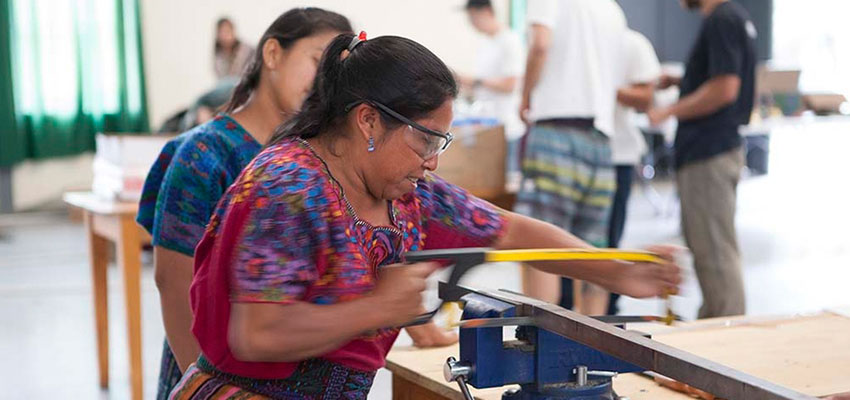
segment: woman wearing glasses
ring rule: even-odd
[[[428,249],[488,246],[498,248],[559,247],[589,247],[577,238],[549,224],[501,210],[434,175],[439,155],[451,142],[452,101],[458,91],[451,72],[433,53],[409,39],[382,36],[372,41],[346,34],[335,37],[324,53],[312,90],[299,113],[277,130],[270,145],[251,162],[225,194],[197,250],[191,295],[194,317],[193,331],[203,352],[171,394],[178,399],[235,398],[366,398],[376,370],[384,365],[385,357],[398,333],[398,327],[424,311],[420,300],[426,277],[438,267],[429,263],[398,266],[404,252]],[[555,262],[536,265],[543,270],[594,282],[617,292],[640,297],[654,296],[677,286],[679,279],[677,266],[604,262]],[[657,251],[669,256],[669,249],[658,247]]]

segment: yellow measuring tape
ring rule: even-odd
[[[662,263],[667,261],[653,253],[644,251],[625,251],[617,249],[541,249],[525,250],[520,249],[516,250],[491,250],[486,252],[485,256],[486,262],[523,262],[546,261],[565,261],[596,260],[607,261],[616,260],[634,262]],[[666,314],[664,320],[665,325],[671,325],[676,318],[672,310],[672,302],[669,292],[663,296],[665,300]]]
[[[634,262],[662,263],[666,261],[657,255],[650,252],[640,251],[625,251],[617,249],[542,249],[524,250],[521,249],[517,250],[490,250],[485,253],[486,262],[511,262],[557,261],[600,260],[608,261],[613,260],[617,260]]]

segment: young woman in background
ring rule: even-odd
[[[243,169],[269,139],[277,126],[295,114],[309,91],[322,52],[331,39],[341,33],[351,32],[350,23],[344,16],[317,8],[298,8],[280,15],[268,28],[260,40],[254,57],[234,91],[233,96],[224,113],[170,141],[164,148],[148,174],[141,199],[137,221],[152,234],[154,249],[155,277],[159,291],[167,340],[163,349],[157,399],[165,399],[189,364],[195,361],[200,353],[197,342],[190,332],[192,317],[189,302],[189,288],[192,277],[194,250],[203,233],[218,200]]]

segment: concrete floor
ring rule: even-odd
[[[0,398],[57,399],[124,399],[129,397],[124,313],[122,307],[120,278],[116,269],[110,268],[110,391],[100,391],[97,381],[93,315],[85,235],[82,226],[69,222],[61,213],[0,216],[0,380],[4,389]],[[850,243],[846,232],[850,221],[850,188],[847,177],[847,151],[850,147],[850,121],[833,121],[777,127],[771,139],[770,174],[746,178],[739,188],[738,226],[748,295],[748,313],[754,315],[801,313],[850,304]],[[654,183],[662,204],[649,204],[650,196],[636,186],[632,198],[623,246],[633,248],[656,242],[681,243],[675,195],[670,183]],[[163,333],[158,298],[148,254],[142,280],[145,398],[154,398]],[[479,287],[520,289],[517,265],[492,265],[474,272],[465,283]],[[674,299],[674,309],[688,320],[695,317],[701,295],[686,258],[686,279],[681,296]],[[659,313],[663,305],[657,300],[625,299],[621,303],[623,314]],[[390,372],[381,370],[372,392],[371,399],[390,399]],[[410,344],[409,338],[402,336],[397,345]]]

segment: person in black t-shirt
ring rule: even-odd
[[[684,76],[680,81],[670,77],[661,77],[660,89],[677,83],[681,89],[679,101],[671,106],[649,110],[651,124],[656,125],[675,116],[679,121],[674,147],[677,185],[681,202],[682,226],[686,241],[693,253],[695,267],[703,294],[703,304],[699,312],[700,318],[745,314],[745,299],[739,253],[734,223],[737,185],[744,162],[739,126],[748,124],[753,107],[756,56],[755,49],[756,30],[747,13],[740,5],[724,0],[682,0],[683,6],[698,11],[705,16],[697,41],[691,51]]]

